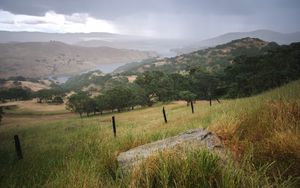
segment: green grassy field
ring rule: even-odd
[[[300,167],[300,81],[296,81],[285,86],[254,97],[234,100],[222,100],[220,105],[216,101],[211,108],[207,101],[196,101],[194,115],[184,102],[174,102],[167,104],[159,104],[150,108],[144,108],[121,113],[115,113],[117,128],[117,138],[112,137],[111,114],[86,118],[65,114],[53,114],[46,117],[28,114],[23,116],[12,114],[5,117],[0,127],[0,187],[295,187],[299,186]],[[223,140],[231,154],[228,160],[224,165],[217,156],[206,151],[196,151],[189,153],[169,151],[145,161],[141,168],[136,168],[132,173],[122,174],[117,165],[116,158],[118,153],[143,144],[175,135],[186,130],[199,127],[205,127],[217,133]],[[15,134],[19,135],[23,151],[24,160],[17,160],[15,153],[13,138]],[[166,109],[169,122],[165,125],[162,114],[162,105]]]

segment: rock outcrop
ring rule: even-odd
[[[119,166],[123,169],[128,167],[132,167],[140,163],[149,156],[154,155],[165,150],[173,149],[178,148],[184,150],[190,150],[202,148],[205,149],[212,150],[222,158],[225,156],[223,145],[220,139],[214,133],[210,132],[205,129],[193,129],[179,135],[161,140],[134,148],[131,149],[125,152],[120,153],[117,158]]]

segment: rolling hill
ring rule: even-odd
[[[188,45],[182,48],[174,49],[172,50],[174,51],[178,54],[188,53],[210,47],[214,47],[214,46],[230,42],[230,41],[248,37],[255,38],[259,38],[265,41],[274,42],[278,43],[279,44],[289,44],[293,42],[299,42],[300,40],[300,32],[288,33],[282,33],[269,30],[254,30],[256,31],[244,32],[234,32],[228,33],[212,38],[200,41],[190,45]]]
[[[231,64],[234,58],[241,55],[253,56],[265,53],[270,49],[279,46],[273,42],[268,42],[261,40],[257,38],[248,38],[250,37],[236,40],[231,41],[231,42],[214,47],[202,50],[197,51],[187,54],[180,55],[172,58],[166,58],[158,60],[146,61],[139,63],[133,63],[122,66],[115,70],[116,73],[125,72],[138,73],[153,70],[158,70],[170,73],[184,71],[196,67],[201,66],[209,71],[217,71],[222,69]]]
[[[127,35],[119,34],[98,32],[90,33],[55,33],[33,32],[18,32],[0,31],[0,43],[19,42],[40,42],[59,41],[67,44],[80,46],[85,47],[101,47],[105,46],[113,48],[130,49],[148,51],[154,51],[158,52],[161,56],[170,56],[177,54],[169,49],[181,47],[191,44],[191,40],[179,39],[161,39],[138,36]]]
[[[19,42],[47,42],[51,40],[60,41],[64,43],[70,44],[74,44],[80,42],[80,41],[91,40],[101,40],[105,41],[110,40],[122,40],[134,38],[136,37],[125,35],[101,32],[85,33],[55,33],[35,32],[31,32],[21,31],[17,32],[5,31],[0,31],[0,43]]]
[[[0,44],[0,78],[7,78],[13,76],[21,76],[34,78],[39,77],[74,75],[89,70],[97,68],[97,66],[104,64],[123,63],[127,63],[146,59],[157,56],[156,52],[151,52],[134,50],[118,49],[107,47],[82,47],[70,45],[61,42],[52,41],[48,42],[36,42],[14,43],[6,43]]]

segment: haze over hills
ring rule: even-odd
[[[200,41],[190,45],[188,45],[183,48],[172,49],[178,54],[188,53],[209,47],[211,47],[229,42],[233,40],[249,37],[253,38],[257,38],[270,42],[275,42],[279,44],[289,44],[293,42],[299,42],[300,40],[300,30],[299,32],[287,33],[283,33],[277,32],[270,30],[254,30],[256,31],[244,32],[234,32],[228,33],[212,38]]]
[[[65,43],[70,44],[74,44],[81,41],[97,39],[98,40],[102,40],[106,41],[111,40],[122,40],[134,38],[138,38],[132,36],[109,33],[103,32],[79,33],[57,33],[35,32],[31,32],[21,31],[17,32],[5,31],[0,31],[0,43],[17,42],[48,42],[51,40],[59,41]]]
[[[140,63],[133,63],[122,66],[115,70],[115,72],[126,72],[135,73],[156,70],[167,72],[171,73],[176,72],[184,71],[192,68],[201,66],[209,71],[217,71],[227,66],[232,62],[234,58],[241,55],[245,55],[250,56],[262,54],[266,52],[270,49],[279,45],[273,42],[268,42],[261,40],[257,38],[251,38],[247,37],[242,39],[234,40],[228,43],[220,45],[210,48],[196,51],[191,53],[185,54],[170,58],[166,58],[158,60],[149,61],[145,61]]]
[[[229,33],[213,38],[205,40],[191,45],[191,39],[158,39],[146,37],[135,36],[106,33],[53,33],[31,32],[16,32],[0,31],[0,42],[5,43],[0,45],[0,58],[1,77],[6,78],[10,76],[40,77],[57,76],[73,75],[94,69],[105,69],[98,66],[102,65],[115,64],[114,68],[103,72],[109,72],[121,65],[115,72],[127,71],[130,69],[136,72],[141,72],[148,70],[164,69],[169,72],[186,69],[186,66],[192,66],[200,64],[211,63],[217,63],[213,69],[219,66],[226,66],[221,63],[233,58],[231,52],[227,54],[218,50],[208,50],[200,52],[196,49],[204,49],[222,44],[245,37],[257,37],[265,41],[274,41],[279,44],[288,44],[292,42],[300,41],[300,32],[290,33],[286,34],[267,30],[258,30],[250,32],[239,32]],[[164,59],[147,61],[140,65],[139,61],[159,56],[164,57],[170,57]],[[175,51],[180,54],[185,53],[196,52],[189,55],[170,58],[176,55]],[[170,51],[174,47],[178,48],[172,51]],[[126,63],[132,63],[128,65],[122,66]],[[151,52],[139,51],[141,50],[146,50]],[[61,41],[59,42],[48,42],[50,41]],[[150,51],[157,51],[157,54]],[[184,48],[180,47],[187,46]]]
[[[55,42],[36,42],[14,43],[8,43],[0,44],[0,78],[6,78],[11,76],[38,77],[61,76],[78,74],[84,71],[98,68],[98,66],[105,64],[123,64],[135,61],[139,61],[157,56],[157,53],[151,52],[122,49],[116,49],[108,47],[82,47],[65,44],[61,42]]]
[[[169,57],[191,52],[229,42],[237,39],[249,37],[254,38],[259,38],[263,40],[280,44],[289,44],[292,42],[296,42],[300,41],[300,32],[288,33],[282,33],[269,30],[254,30],[256,31],[244,32],[233,32],[197,42],[198,38],[189,38],[187,35],[186,38],[176,39],[154,38],[142,36],[136,36],[101,32],[83,33],[54,33],[32,32],[18,32],[0,31],[0,43],[15,42],[41,42],[58,41],[69,44],[87,47],[98,47],[105,46],[114,48],[129,49],[152,51],[156,51],[161,57]]]
[[[100,47],[105,46],[114,48],[129,49],[139,50],[154,51],[158,52],[162,56],[171,56],[176,54],[169,49],[175,48],[182,47],[191,43],[191,40],[175,39],[159,39],[141,36],[125,35],[109,33],[100,32],[88,33],[55,33],[33,32],[18,32],[0,31],[0,43],[17,42],[41,42],[58,41],[69,44],[87,47]]]
[[[81,41],[77,43],[76,44],[76,45],[88,47],[92,47],[107,46],[115,48],[132,49],[140,50],[155,51],[161,56],[164,57],[171,57],[176,55],[175,51],[170,50],[175,47],[179,47],[190,44],[191,43],[190,39],[188,40],[180,39],[166,39],[136,38],[138,39],[124,40],[96,40],[98,39]]]

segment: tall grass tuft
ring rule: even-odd
[[[292,176],[295,177],[300,177],[300,135],[299,131],[300,125],[300,100],[295,100],[291,101],[285,100],[272,100],[266,102],[259,108],[255,111],[249,113],[241,114],[239,120],[235,122],[236,124],[231,126],[231,129],[224,129],[220,128],[219,133],[222,138],[226,138],[226,145],[230,147],[235,154],[235,158],[239,160],[247,152],[251,149],[253,149],[253,163],[258,167],[262,166],[265,164],[274,163],[271,168],[272,169],[271,173],[272,177],[283,177],[288,178]]]
[[[182,153],[179,151],[169,151],[161,153],[157,156],[153,156],[148,159],[139,167],[132,172],[131,183],[132,187],[164,187],[162,188],[171,187],[213,187],[217,185],[217,181],[221,174],[219,166],[219,158],[215,155],[205,150],[199,150],[187,153]]]
[[[165,188],[169,187],[188,188],[203,188],[222,187],[226,188],[255,187],[295,187],[297,181],[290,179],[286,180],[282,178],[277,178],[276,181],[272,180],[268,174],[274,163],[270,163],[266,164],[257,169],[251,162],[252,160],[252,154],[250,153],[245,156],[240,163],[236,163],[230,158],[225,162],[221,160],[218,156],[206,150],[197,150],[186,152],[174,151],[168,151],[149,158],[141,165],[133,170],[130,180],[130,187],[135,188],[139,187],[152,188]]]

